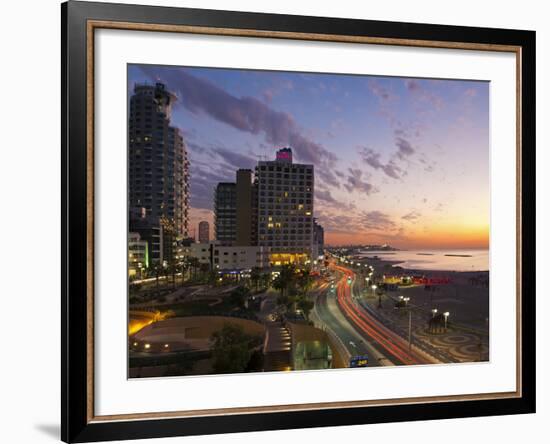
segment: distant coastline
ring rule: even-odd
[[[401,267],[409,270],[474,272],[489,271],[489,250],[468,250],[448,249],[439,251],[411,250],[402,250],[390,252],[384,251],[365,251],[361,250],[357,255],[358,258],[384,261]]]

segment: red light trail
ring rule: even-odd
[[[409,351],[408,343],[398,335],[383,325],[369,314],[363,309],[353,303],[351,296],[351,286],[346,283],[348,278],[354,279],[355,274],[351,270],[338,266],[333,267],[344,274],[343,278],[338,282],[337,291],[337,301],[344,314],[351,320],[353,324],[366,334],[373,339],[386,351],[394,357],[400,362],[407,365],[416,364],[425,364],[429,362],[426,359],[413,351]]]

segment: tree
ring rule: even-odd
[[[194,257],[190,257],[189,260],[189,265],[191,272],[191,279],[193,280],[197,279],[196,278],[197,271],[200,266],[200,262],[198,258]]]
[[[270,273],[262,273],[260,279],[260,283],[262,287],[268,287],[271,280],[271,276]]]
[[[278,300],[281,299],[281,300],[284,298],[285,294],[286,284],[283,279],[279,275],[273,282],[273,288],[279,291],[280,293]]]
[[[284,306],[288,309],[290,309],[290,308],[293,303],[293,298],[292,298],[287,295],[279,295],[276,300],[276,304],[279,306]]]
[[[155,277],[156,281],[156,288],[158,292],[159,284],[159,279],[161,275],[163,275],[164,270],[161,264],[157,263],[153,266],[153,273]]]
[[[244,372],[259,372],[263,370],[264,360],[264,356],[262,351],[260,350],[254,350],[252,353],[246,368]]]
[[[251,269],[250,279],[251,283],[255,286],[256,293],[259,289],[259,283],[261,279],[261,270],[259,267],[255,267]]]
[[[250,290],[247,288],[243,286],[239,286],[231,292],[229,298],[230,302],[240,308],[243,308],[246,300],[250,294]]]
[[[211,349],[212,353],[213,367],[215,373],[240,373],[245,371],[250,360],[251,354],[250,348],[253,338],[246,334],[240,326],[233,324],[225,324],[221,330],[214,333],[211,337],[213,344]]]
[[[280,298],[284,300],[285,294],[294,285],[296,276],[295,269],[294,265],[283,265],[278,276],[273,282],[273,287],[280,291]]]
[[[166,269],[166,273],[172,277],[172,286],[175,290],[176,284],[176,276],[178,269],[177,265],[174,261],[170,261],[167,266]]]
[[[181,279],[181,283],[182,287],[185,281],[185,275],[187,271],[189,268],[189,264],[187,260],[185,258],[181,263],[180,261]]]
[[[301,310],[303,312],[306,319],[309,319],[309,314],[313,308],[314,306],[314,302],[310,300],[306,297],[302,296],[298,298],[297,303],[297,308]]]
[[[311,288],[313,284],[313,279],[310,273],[310,269],[305,269],[300,272],[300,273],[298,277],[297,282],[299,286],[302,293],[307,294]]]
[[[201,263],[199,266],[199,269],[201,273],[201,280],[205,278],[208,282],[210,268],[209,264],[205,263]]]
[[[214,286],[216,285],[217,281],[217,274],[215,271],[211,270],[208,273],[208,281],[209,285]]]

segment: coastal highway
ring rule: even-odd
[[[382,324],[370,314],[362,307],[353,300],[353,282],[355,279],[355,273],[350,269],[334,264],[331,267],[342,275],[336,287],[336,302],[339,308],[349,322],[360,332],[362,336],[375,343],[377,348],[393,362],[396,364],[426,364],[431,362],[427,357],[417,352],[414,348],[410,350],[407,342],[400,336]]]
[[[351,356],[366,355],[369,357],[367,367],[372,367],[386,365],[393,365],[392,359],[379,351],[372,343],[372,339],[351,324],[342,313],[338,306],[336,289],[330,290],[328,283],[318,290],[320,290],[315,303],[315,311],[318,317],[341,341]],[[339,284],[347,278],[343,276]]]

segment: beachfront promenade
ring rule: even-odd
[[[488,289],[482,280],[472,278],[473,272],[446,272],[445,276],[450,276],[444,285],[428,287],[424,285],[409,285],[401,287],[392,287],[392,292],[364,285],[365,274],[348,267],[333,264],[333,269],[339,274],[338,291],[334,299],[347,322],[352,324],[358,332],[364,336],[364,340],[385,354],[387,358],[397,364],[428,363],[449,363],[485,361],[489,360]],[[445,325],[436,331],[429,328],[431,318],[442,313],[447,313]],[[417,352],[418,356],[404,354],[400,347],[404,341],[408,344],[410,339],[410,352]],[[378,264],[370,276],[382,275],[386,264]],[[430,276],[442,276],[441,272],[426,272]],[[399,350],[393,350],[395,344]],[[322,305],[328,304],[321,300]]]

